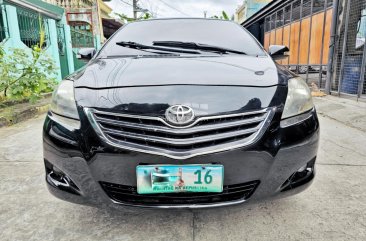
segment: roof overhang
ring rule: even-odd
[[[117,29],[121,27],[123,24],[114,19],[104,18],[102,18],[102,24],[103,26],[112,27]]]
[[[27,8],[40,13],[43,15],[56,20],[61,20],[64,14],[65,9],[39,0],[8,0],[6,1],[10,3],[21,7]]]

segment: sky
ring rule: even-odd
[[[160,18],[171,17],[204,17],[204,11],[207,11],[207,18],[215,15],[220,16],[223,10],[231,17],[235,12],[236,8],[244,1],[242,0],[139,0],[139,7],[147,9],[152,12]],[[114,12],[127,14],[128,16],[132,17],[132,0],[113,0],[110,2],[106,2],[114,11]]]

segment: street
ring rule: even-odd
[[[44,115],[13,126],[0,129],[0,240],[7,240],[366,240],[366,104],[350,100],[333,97],[327,97],[315,100],[319,115],[321,127],[321,140],[316,167],[317,173],[315,180],[310,188],[298,195],[283,199],[267,201],[257,204],[244,205],[218,209],[171,211],[173,210],[138,210],[134,214],[100,209],[68,203],[57,199],[48,193],[45,183],[42,155],[42,127]]]

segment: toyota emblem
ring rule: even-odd
[[[182,105],[173,105],[167,109],[165,115],[168,122],[175,125],[184,125],[190,123],[194,118],[194,112],[192,108],[188,106]]]

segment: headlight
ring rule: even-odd
[[[56,89],[53,93],[51,107],[51,111],[56,114],[64,117],[71,118],[77,120],[79,120],[79,116],[77,110],[76,104],[74,96],[74,91],[73,82],[69,80],[63,80]]]
[[[299,77],[295,77],[297,78],[293,78],[288,81],[288,92],[286,101],[283,113],[282,115],[282,119],[283,119],[298,115],[307,111],[311,110],[314,106],[311,95],[311,92],[304,80]]]

